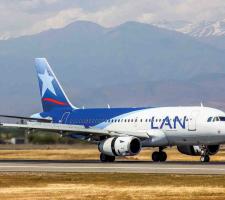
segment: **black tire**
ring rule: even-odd
[[[115,160],[115,156],[109,156],[102,153],[100,155],[100,161],[103,162],[114,162]]]
[[[205,156],[201,156],[200,159],[201,162],[209,162],[210,160],[210,159],[209,155],[203,155]]]
[[[158,152],[153,152],[152,155],[152,160],[155,162],[159,162],[160,160],[160,153]]]
[[[167,159],[167,154],[166,153],[162,151],[161,153],[160,151],[160,162],[165,162]]]
[[[107,162],[107,158],[105,154],[101,153],[100,156],[100,161],[103,162]]]

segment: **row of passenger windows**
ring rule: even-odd
[[[73,121],[75,122],[70,121],[71,125],[73,123],[81,123],[79,124],[88,123],[100,123],[104,121],[106,123],[130,123],[139,122],[143,123],[141,122],[147,122],[145,123],[153,121],[154,122],[161,122],[164,120],[162,119],[138,119],[140,120],[136,119],[114,119],[104,120],[98,119],[94,120],[90,119],[88,120],[83,120]],[[172,120],[171,118],[170,121],[175,121],[175,119]],[[184,119],[180,119],[181,122]],[[187,117],[186,120],[187,121],[188,121]]]
[[[139,119],[109,119],[111,120],[107,120],[104,122],[113,123],[117,123],[122,122],[120,123],[125,122],[126,124],[126,122],[130,123],[128,122],[138,122],[138,120]],[[152,119],[154,120],[150,119],[140,119],[139,121],[142,122],[152,122],[150,121],[157,122],[161,122],[164,120],[162,119]],[[175,119],[172,120],[171,118],[170,121],[175,121]],[[188,121],[187,117],[186,120],[187,121]],[[179,120],[182,121],[182,119]]]

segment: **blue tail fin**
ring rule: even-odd
[[[41,92],[43,111],[45,112],[49,112],[49,111],[61,108],[68,109],[73,109],[75,108],[70,102],[62,88],[55,75],[50,66],[45,58],[36,58],[35,61],[35,65],[38,76],[39,85],[40,89],[40,94]]]

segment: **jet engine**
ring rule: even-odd
[[[141,142],[138,138],[129,136],[125,136],[127,137],[112,137],[100,142],[99,147],[99,151],[104,154],[110,156],[132,156],[137,154],[140,152],[141,148],[142,147]]]
[[[195,156],[197,156],[201,155],[201,150],[200,146],[177,146],[178,151],[183,154]],[[208,145],[207,147],[206,145],[206,150],[209,156],[210,155],[215,155],[219,150],[220,146],[218,145]]]

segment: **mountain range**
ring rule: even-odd
[[[106,28],[94,23],[85,21],[78,21],[60,29],[53,29],[35,35],[0,41],[0,84],[1,96],[0,113],[7,114],[30,114],[34,112],[39,112],[41,108],[39,92],[34,66],[34,57],[46,57],[72,101],[77,107],[105,107],[109,103],[112,107],[129,106],[160,106],[183,105],[198,105],[202,102],[207,105],[225,109],[225,50],[202,40],[198,38],[172,30],[135,22],[128,22],[113,28]]]
[[[225,18],[224,20],[212,21],[204,21],[192,23],[193,22],[179,20],[175,21],[166,21],[166,20],[153,23],[156,26],[162,28],[179,32],[186,34],[199,40],[200,41],[204,42],[207,44],[211,45],[220,49],[225,50]]]
[[[225,18],[224,20],[214,21],[202,21],[193,23],[191,22],[179,20],[177,21],[166,21],[166,20],[154,23],[152,24],[159,27],[167,29],[172,30],[186,34],[197,38],[206,37],[210,37],[225,36]]]

